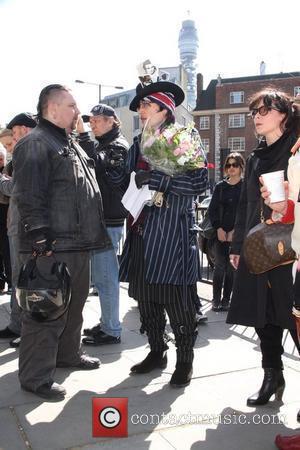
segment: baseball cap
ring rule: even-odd
[[[117,117],[115,110],[110,106],[105,104],[98,104],[91,109],[90,114],[84,115],[82,115],[83,122],[89,122],[90,118],[90,117],[104,115],[102,116],[111,117]]]

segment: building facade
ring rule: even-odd
[[[223,79],[219,75],[218,79],[211,80],[206,90],[203,90],[203,77],[199,73],[197,77],[197,104],[193,114],[195,124],[200,133],[207,155],[211,167],[210,172],[210,179],[216,182],[222,179],[222,169],[224,161],[228,153],[234,151],[241,152],[246,158],[257,145],[257,139],[254,133],[252,119],[248,117],[249,110],[248,105],[249,98],[256,92],[265,88],[273,88],[282,90],[293,96],[300,94],[300,72],[294,72],[290,73],[283,73]]]

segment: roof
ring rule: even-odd
[[[237,83],[257,81],[267,80],[282,79],[300,77],[300,72],[291,72],[285,73],[281,72],[281,73],[261,75],[247,76],[244,77],[228,78],[221,79],[221,84]],[[218,83],[218,79],[214,79],[210,81],[210,82],[206,90],[202,90],[200,97],[197,98],[197,103],[194,111],[213,109],[216,107],[216,87]]]

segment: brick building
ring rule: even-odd
[[[222,177],[222,166],[227,154],[232,151],[237,151],[242,153],[246,157],[255,147],[257,142],[254,131],[252,119],[248,117],[248,100],[251,95],[264,88],[270,87],[282,90],[293,96],[300,94],[300,72],[293,72],[291,73],[283,73],[223,79],[219,76],[218,79],[211,80],[206,90],[203,90],[203,77],[199,73],[197,77],[197,104],[193,113],[195,124],[199,131],[207,153],[208,161],[215,165],[215,169],[210,169],[210,180],[219,181]]]

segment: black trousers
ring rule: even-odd
[[[89,252],[81,252],[59,253],[55,255],[57,260],[66,262],[71,275],[71,299],[68,311],[56,320],[43,322],[37,322],[27,313],[23,313],[22,320],[21,342],[19,356],[19,377],[20,383],[31,390],[35,390],[40,386],[46,383],[52,383],[57,363],[61,363],[67,366],[73,366],[79,363],[82,352],[81,349],[81,331],[83,319],[82,312],[89,290],[90,273],[89,270]],[[29,257],[22,255],[23,261]]]
[[[193,349],[197,335],[196,312],[195,302],[189,299],[185,309],[181,296],[177,296],[174,301],[166,304],[162,304],[154,302],[142,301],[138,301],[142,326],[147,334],[151,350],[154,351],[162,352],[167,348],[164,339],[164,333],[166,322],[166,311],[169,317],[171,327],[175,336],[177,352],[177,362],[193,362]]]
[[[281,369],[283,368],[282,359],[281,357],[284,351],[282,344],[283,330],[280,326],[273,325],[268,323],[264,328],[255,328],[256,332],[260,339],[260,344],[262,355],[262,368],[270,368]]]
[[[233,283],[233,269],[230,263],[229,258],[230,242],[220,242],[217,238],[214,243],[215,259],[215,265],[213,275],[213,297],[214,303],[219,304],[221,300],[221,295],[228,303],[230,300]],[[223,297],[222,294],[222,287],[223,289]]]

